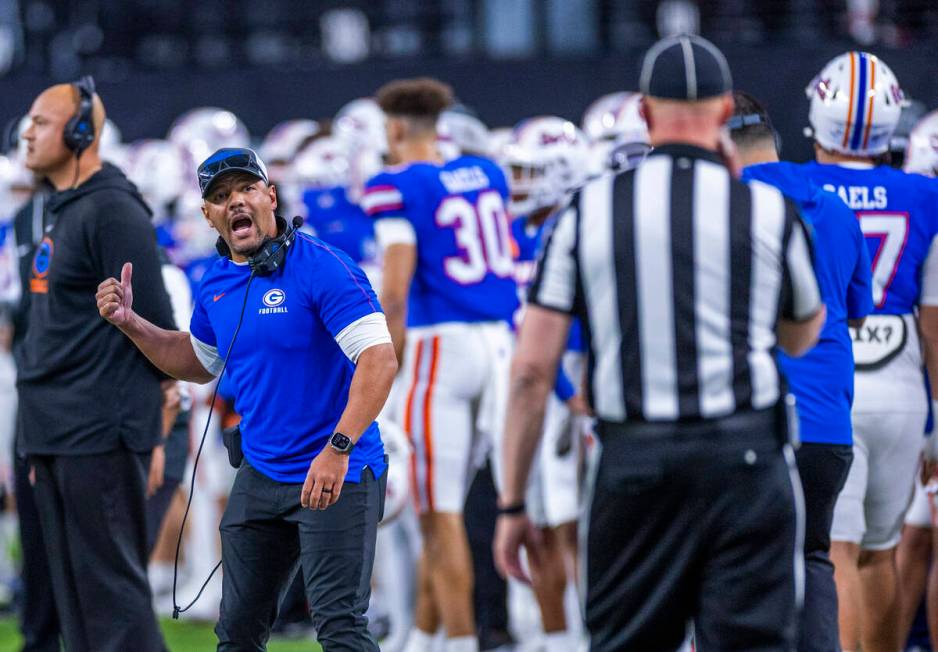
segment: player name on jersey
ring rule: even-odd
[[[452,170],[445,170],[441,171],[439,176],[440,180],[449,193],[456,194],[470,192],[486,188],[491,185],[490,179],[479,166],[470,166],[472,167],[459,168]]]
[[[851,186],[824,184],[822,189],[838,194],[845,203],[853,210],[867,210],[884,209],[888,207],[888,200],[887,189],[882,186]]]

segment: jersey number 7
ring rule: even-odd
[[[453,228],[460,255],[446,257],[443,262],[445,273],[463,286],[481,282],[489,272],[501,278],[511,276],[514,264],[507,216],[501,195],[496,191],[489,190],[480,193],[474,204],[462,195],[448,196],[440,205],[435,216],[436,225]]]
[[[872,279],[872,296],[875,307],[880,308],[885,305],[888,289],[896,274],[907,240],[909,228],[909,217],[907,213],[871,212],[857,212],[861,230],[867,241],[877,240],[875,251],[871,251]]]

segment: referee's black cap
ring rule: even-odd
[[[652,46],[644,56],[640,79],[640,90],[643,95],[657,98],[688,101],[703,100],[732,91],[732,78],[726,58],[716,46],[700,36],[683,34],[662,39]]]

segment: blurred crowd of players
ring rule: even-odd
[[[373,98],[357,98],[329,119],[295,119],[279,124],[260,139],[233,112],[217,107],[196,107],[177,118],[165,138],[123,143],[119,126],[107,121],[102,137],[101,156],[124,170],[150,205],[159,243],[195,289],[208,266],[216,259],[216,234],[204,222],[195,167],[220,147],[254,147],[267,165],[285,217],[303,216],[304,229],[344,251],[365,270],[376,289],[381,287],[382,262],[366,192],[367,182],[389,165],[384,113]],[[651,149],[636,92],[615,92],[589,103],[579,125],[557,116],[533,116],[511,127],[488,127],[468,107],[457,104],[444,111],[437,125],[439,154],[447,161],[466,154],[491,158],[501,166],[509,183],[515,265],[513,273],[521,295],[531,279],[540,235],[581,186],[593,177],[637,166]],[[540,524],[558,531],[559,590],[545,600],[560,598],[564,635],[572,642],[582,639],[576,602],[574,524],[578,515],[583,464],[591,446],[590,423],[580,387],[585,349],[573,344],[565,363],[574,385],[570,391],[557,392],[544,430],[550,430],[539,464],[545,490]],[[383,638],[382,649],[402,649],[412,628],[420,538],[409,475],[411,447],[398,415],[385,414],[381,420],[382,434],[392,460],[385,517],[379,535],[371,614],[374,630]],[[0,477],[6,497],[12,494],[9,478],[15,426],[15,374],[3,308],[17,302],[20,283],[16,268],[18,256],[9,233],[12,217],[35,190],[33,177],[23,164],[24,151],[16,144],[0,157]],[[234,473],[222,448],[221,429],[238,421],[222,379],[217,406],[222,416],[213,422],[195,481],[196,492],[184,543],[179,598],[188,603],[218,556],[217,527]],[[938,115],[912,101],[904,112],[890,142],[892,164],[909,172],[938,176]],[[189,487],[191,460],[150,565],[150,578],[158,612],[170,615],[174,544]],[[526,649],[540,649],[550,606],[527,587],[511,584],[509,592],[510,635]],[[0,602],[12,603],[16,586],[14,502],[6,499],[7,511],[0,518]],[[190,451],[195,449],[208,412],[212,386],[180,386],[184,407],[190,408]],[[215,579],[196,606],[184,616],[212,622],[216,617],[221,583]],[[917,500],[931,503],[930,515],[910,525],[926,531],[935,525],[937,483],[918,488]],[[303,605],[282,611],[281,629],[304,628]],[[912,592],[923,590],[927,563],[918,563]],[[494,520],[494,493],[481,504],[482,518]],[[912,533],[925,558],[930,554],[930,536]],[[481,641],[483,650],[512,639],[494,634],[490,641]]]

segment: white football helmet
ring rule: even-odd
[[[917,123],[910,133],[908,145],[905,156],[904,171],[921,174],[932,177],[938,177],[938,109],[928,114]]]
[[[315,120],[303,119],[296,119],[282,122],[276,125],[268,132],[259,148],[258,155],[269,165],[290,162],[298,152],[309,140],[320,132],[319,124]]]
[[[303,148],[296,156],[293,163],[293,176],[296,183],[304,188],[315,187],[320,188],[347,187],[350,181],[350,166],[347,146],[341,139],[331,136],[316,139]]]
[[[128,149],[126,170],[128,178],[135,184],[152,208],[164,207],[180,197],[188,185],[195,186],[195,178],[187,178],[186,154],[181,147],[167,140],[147,139],[134,142]]]
[[[597,175],[607,170],[620,170],[634,168],[640,163],[651,149],[647,126],[640,112],[641,94],[629,92],[617,92],[602,96],[593,102],[585,111],[582,122],[582,128],[591,142],[592,156],[591,175]]]
[[[437,123],[438,145],[441,156],[446,160],[452,160],[463,154],[481,155],[485,156],[488,152],[489,131],[485,124],[469,109],[461,105],[456,105],[444,111],[440,115]]]
[[[502,164],[507,168],[511,193],[509,208],[514,216],[527,215],[536,210],[551,207],[560,207],[588,178],[589,145],[585,135],[570,121],[555,116],[540,116],[524,120],[513,128],[510,140],[505,146]]]
[[[896,77],[885,63],[874,55],[859,51],[851,51],[838,56],[828,63],[805,89],[810,102],[809,120],[815,141],[827,150],[853,156],[874,156],[882,154],[888,150],[890,138],[899,121],[901,111],[906,102],[903,92]]]
[[[121,131],[112,120],[106,119],[103,126],[100,138],[99,153],[102,160],[109,162],[122,169],[126,169],[127,159],[127,146],[123,144]]]
[[[333,134],[349,143],[353,149],[370,148],[376,149],[382,156],[388,152],[387,138],[385,128],[385,115],[374,99],[370,98],[359,98],[344,105],[335,115],[333,123]]]
[[[389,150],[385,128],[386,116],[373,98],[359,98],[345,105],[336,115],[333,121],[333,135],[345,143],[348,149],[350,172],[349,193],[351,200],[356,201],[363,195],[365,183],[382,169]]]
[[[385,418],[378,418],[382,441],[389,459],[384,512],[380,525],[385,525],[396,519],[403,511],[411,497],[411,488],[409,474],[411,462],[412,447],[404,430],[392,420]]]
[[[246,127],[234,113],[223,109],[212,107],[203,107],[191,110],[181,115],[171,126],[167,139],[183,148],[190,156],[192,170],[215,151],[223,147],[250,147],[250,135]]]
[[[10,157],[0,154],[0,224],[6,221],[12,221],[13,217],[31,195],[35,181],[34,174],[25,167],[23,160],[14,155]]]
[[[504,163],[504,151],[506,146],[512,138],[513,129],[509,127],[501,127],[490,130],[487,148],[488,156],[500,164]]]

